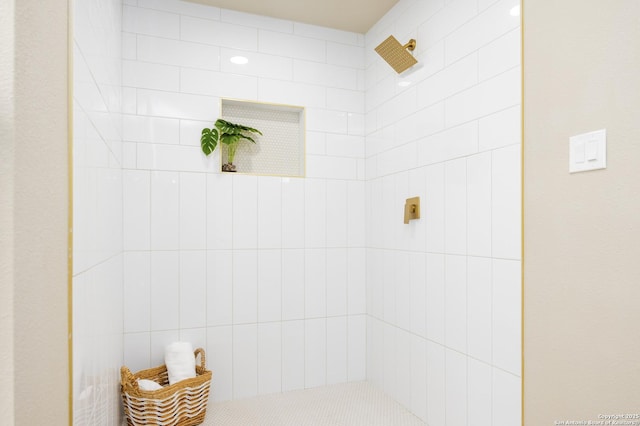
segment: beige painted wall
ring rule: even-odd
[[[526,426],[552,426],[555,420],[597,420],[599,414],[640,413],[640,201],[640,2],[633,0],[606,2],[599,0],[524,0],[524,197],[525,337],[524,404]],[[570,175],[568,171],[568,138],[572,135],[607,128],[607,169]]]
[[[0,88],[2,92],[0,103],[1,120],[0,217],[1,288],[0,357],[2,379],[0,383],[2,425],[68,425],[67,274],[68,182],[67,149],[67,0],[2,0],[0,11],[1,40],[0,47]]]

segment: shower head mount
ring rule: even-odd
[[[416,39],[411,39],[406,45],[401,45],[399,41],[392,35],[391,35],[379,45],[374,50],[399,74],[413,66],[418,62],[410,52],[415,50],[416,45]]]

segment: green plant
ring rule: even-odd
[[[233,163],[238,144],[242,139],[255,143],[257,142],[250,136],[246,133],[256,133],[262,135],[262,133],[257,129],[238,124],[232,123],[218,118],[215,123],[213,128],[203,128],[201,138],[201,147],[204,154],[209,155],[214,151],[219,142],[227,145],[228,151],[228,164],[233,166]]]

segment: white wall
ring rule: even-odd
[[[164,345],[181,338],[207,350],[208,365],[213,371],[212,400],[226,400],[365,378],[365,361],[364,112],[364,36],[172,0],[154,1],[125,1],[123,66],[124,264],[124,362],[134,370],[162,364]],[[198,147],[201,129],[218,119],[220,97],[306,106],[307,178],[290,178],[221,174],[218,153],[207,159]],[[231,64],[228,59],[237,53],[249,57],[250,63],[244,67]]]
[[[520,423],[520,330],[520,291],[520,18],[509,14],[518,1],[435,0],[421,1],[401,0],[365,37],[366,69],[367,273],[367,378],[432,426],[483,425],[515,425]],[[402,44],[414,37],[417,41],[416,57],[421,65],[411,75],[400,77],[375,53],[374,48],[392,33]],[[421,196],[422,219],[403,225],[404,199],[414,196]],[[403,79],[410,85],[398,86]]]
[[[79,0],[74,2],[73,17],[74,28],[73,61],[73,138],[73,251],[73,389],[75,425],[117,425],[120,420],[119,369],[123,362],[123,282],[122,139],[121,96],[122,6],[120,0]]]

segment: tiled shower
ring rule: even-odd
[[[519,424],[520,407],[520,19],[514,11],[518,0],[402,0],[365,35],[247,14],[175,0],[78,0],[74,1],[74,424],[116,424],[119,412],[118,369],[123,364],[137,370],[161,364],[164,345],[181,338],[206,349],[208,365],[213,371],[212,402],[368,379],[432,426]],[[221,97],[306,107],[306,178],[221,174],[218,153],[207,159],[199,149],[199,132],[218,118]],[[391,33],[401,41],[416,38],[419,64],[409,75],[398,76],[372,49]],[[403,225],[404,200],[420,195],[423,218]],[[250,60],[246,66],[232,64],[228,58],[241,54]]]

